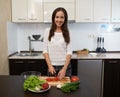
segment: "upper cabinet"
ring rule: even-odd
[[[68,21],[73,20],[75,21],[75,0],[12,0],[12,21],[15,22],[51,22],[51,17],[53,10],[57,8],[58,7],[63,7],[67,10],[69,18],[68,16],[68,20],[70,20]]]
[[[111,0],[94,0],[94,6],[93,10],[94,8],[93,14],[94,18],[94,22],[110,22],[111,16]]]
[[[119,11],[120,7],[120,0],[112,0],[112,22],[120,22],[120,9]]]
[[[43,5],[42,0],[12,0],[12,21],[15,22],[43,22]]]
[[[43,1],[44,9],[44,22],[51,22],[52,12],[58,7],[63,7],[67,10],[68,16],[68,20],[70,21],[75,20],[75,0],[45,0]]]
[[[110,22],[110,17],[111,13],[110,15],[111,9],[111,0],[76,0],[76,22]]]
[[[93,22],[93,0],[76,0],[76,22]]]
[[[120,22],[120,11],[119,13],[120,5],[120,0],[12,0],[12,22],[51,22],[51,19],[53,11],[58,7],[64,7],[67,11],[68,15],[68,19],[69,21],[84,22]]]

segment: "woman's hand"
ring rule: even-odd
[[[58,76],[60,80],[65,77],[66,73],[66,70],[63,68],[59,71]]]
[[[52,65],[48,67],[48,70],[53,76],[56,72],[53,66]]]

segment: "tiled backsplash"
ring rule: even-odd
[[[120,51],[120,32],[118,31],[114,31],[113,28],[119,28],[120,25],[118,24],[109,24],[85,23],[70,23],[68,25],[70,32],[72,44],[72,49],[75,50],[86,48],[87,48],[91,51],[95,51],[97,46],[97,37],[99,36],[103,36],[105,39],[105,45],[104,43],[105,48],[109,51]],[[41,34],[43,38],[44,30],[50,27],[50,24],[36,23],[8,23],[8,45],[9,49],[8,50],[9,54],[13,53],[15,51],[19,51],[23,50],[24,51],[29,50],[29,43],[28,36],[31,36],[31,38],[33,34]],[[34,42],[33,40],[32,44],[32,48],[37,51],[42,51],[43,43],[39,41],[38,42]]]

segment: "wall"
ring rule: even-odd
[[[97,37],[99,36],[103,36],[105,39],[105,45],[104,43],[105,48],[109,51],[120,51],[120,40],[119,35],[120,37],[120,31],[114,31],[115,28],[119,28],[120,26],[119,24],[111,24],[93,23],[70,23],[68,26],[70,30],[71,38],[72,42],[72,46],[73,50],[84,49],[82,48],[87,48],[91,51],[95,51],[97,46]],[[29,45],[28,36],[31,36],[31,38],[33,34],[41,34],[43,36],[45,29],[49,28],[50,26],[50,24],[45,24],[39,23],[41,24],[27,23],[17,24],[17,22],[15,27],[15,23],[10,23],[9,26],[14,27],[11,29],[16,29],[17,36],[12,34],[9,34],[13,37],[17,37],[17,40],[16,40],[18,44],[18,51],[23,50],[29,50]],[[41,51],[43,46],[42,42],[32,42],[32,48],[34,48],[34,50],[39,51],[39,50]],[[13,42],[11,42],[11,46],[13,47]],[[9,33],[14,33],[10,31],[9,29]]]
[[[11,9],[10,11],[11,7],[11,4],[10,6],[11,0],[0,0],[0,75],[8,75],[9,74],[8,67],[8,52],[7,37],[7,25],[6,22],[11,20]]]

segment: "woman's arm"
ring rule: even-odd
[[[69,43],[67,46],[67,47],[66,51],[67,49],[66,60],[63,67],[59,73],[58,74],[59,78],[61,79],[65,77],[66,73],[66,71],[70,62],[72,54],[71,44]]]
[[[45,53],[43,54],[47,63],[49,72],[53,75],[55,72],[56,74],[56,72],[50,61],[50,59],[48,53]]]
[[[55,72],[54,68],[51,63],[48,52],[48,39],[49,31],[48,28],[44,34],[44,38],[43,42],[44,42],[43,50],[43,54],[45,59],[48,66],[48,69],[51,74],[54,74]]]

